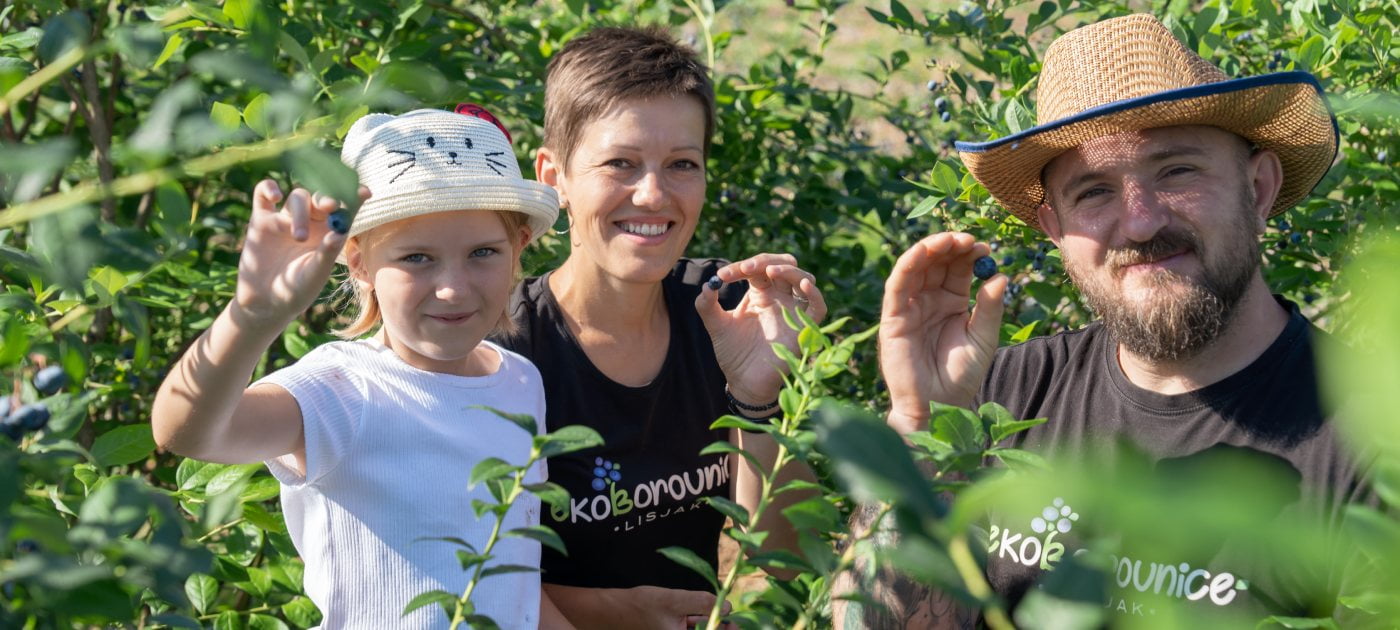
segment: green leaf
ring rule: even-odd
[[[914,209],[909,212],[906,218],[911,219],[921,217],[930,213],[944,198],[943,196],[931,195],[925,197]]]
[[[270,126],[266,109],[269,98],[268,94],[262,93],[252,99],[242,112],[243,122],[256,133],[263,137],[268,137],[271,133]]]
[[[672,546],[658,549],[658,552],[680,565],[690,569],[705,578],[717,592],[719,587],[715,571],[711,565],[689,549],[682,547]]]
[[[211,119],[222,128],[231,131],[235,131],[242,127],[242,114],[237,107],[216,100],[211,107]]]
[[[756,457],[750,453],[726,441],[721,440],[710,444],[700,451],[699,455],[724,454],[736,454],[743,457],[747,460],[755,467],[761,469],[763,468]]]
[[[158,69],[177,52],[185,40],[180,33],[172,33],[166,42],[161,52],[155,62],[152,69]]]
[[[238,612],[232,610],[228,610],[219,614],[215,619],[213,626],[214,630],[242,630],[241,618]]]
[[[718,496],[709,496],[702,499],[722,513],[737,525],[748,527],[750,520],[750,515],[747,509],[741,505],[729,499]]]
[[[200,573],[193,573],[187,579],[185,585],[185,593],[194,609],[201,615],[207,613],[216,600],[219,590],[217,581],[211,576]]]
[[[535,484],[524,484],[523,488],[537,497],[544,503],[554,507],[567,506],[569,501],[569,494],[567,490],[561,486],[552,482],[544,482]]]
[[[999,423],[993,426],[991,432],[993,445],[999,443],[1006,438],[1010,436],[1046,422],[1048,418],[1032,419]]]
[[[366,75],[373,75],[374,71],[378,69],[380,63],[376,57],[365,50],[361,50],[358,54],[354,55],[350,60],[352,64]]]
[[[1316,68],[1325,51],[1326,43],[1322,36],[1315,34],[1307,39],[1299,46],[1297,54],[1297,59],[1304,68],[1311,70]]]
[[[338,155],[326,149],[312,146],[303,146],[283,155],[283,162],[297,182],[308,190],[326,195],[341,202],[353,212],[358,210],[359,204],[358,190],[359,186],[359,178],[356,172],[341,162]]]
[[[1309,629],[1324,628],[1332,630],[1336,630],[1338,626],[1335,621],[1329,618],[1312,618],[1281,616],[1276,615],[1268,617],[1259,623],[1259,627],[1266,627],[1270,624],[1275,624],[1284,628],[1297,629]]]
[[[529,434],[533,436],[539,433],[537,421],[532,415],[521,413],[509,413],[492,407],[481,405],[473,405],[468,408],[485,410],[513,423]]]
[[[485,568],[480,575],[482,579],[495,575],[515,573],[537,573],[541,571],[540,567],[534,566],[507,564],[503,564]]]
[[[294,624],[302,628],[309,628],[317,625],[322,621],[322,616],[319,610],[312,601],[303,596],[299,596],[281,607],[284,616]]]
[[[95,441],[90,451],[97,465],[101,467],[109,467],[129,464],[144,459],[154,451],[156,446],[153,438],[151,426],[145,423],[119,427],[101,435]]]
[[[250,616],[248,626],[249,630],[287,630],[288,628],[285,622],[272,616],[263,614],[254,614]]]
[[[553,432],[535,437],[534,442],[540,452],[540,457],[547,458],[562,454],[602,445],[603,441],[600,435],[594,430],[588,427],[580,425],[570,425]]]
[[[489,554],[481,554],[466,550],[458,550],[456,554],[461,567],[465,571],[469,570],[478,565],[482,565],[495,557]]]
[[[257,503],[244,503],[242,507],[243,518],[264,531],[274,533],[286,533],[285,523],[280,515],[274,515]]]
[[[906,506],[923,519],[939,519],[946,513],[946,508],[929,487],[928,481],[918,470],[907,447],[899,436],[883,422],[873,418],[866,412],[832,403],[822,404],[812,418],[819,445],[830,456],[835,475],[842,480],[858,500],[873,502],[882,501]]]
[[[527,538],[535,540],[566,556],[568,555],[563,541],[553,530],[546,526],[538,525],[512,529],[505,532],[503,536]]]
[[[969,453],[979,452],[986,448],[987,437],[981,419],[969,410],[953,406],[932,403],[933,409],[933,416],[930,423],[930,432],[937,438],[953,446],[958,452]]]
[[[956,197],[959,189],[959,178],[956,171],[950,165],[945,162],[940,161],[934,167],[932,173],[932,183],[939,193],[946,197]]]
[[[240,485],[263,468],[262,464],[245,464],[230,466],[220,471],[208,481],[205,491],[208,496],[220,495]]]
[[[890,15],[893,20],[904,26],[913,26],[916,24],[912,15],[906,7],[898,0],[890,0]]]
[[[819,532],[836,531],[841,525],[841,512],[824,497],[812,497],[793,504],[783,509],[782,513],[792,524],[795,528],[813,530]]]
[[[224,14],[233,25],[240,29],[247,29],[254,13],[255,9],[250,0],[225,0],[222,10]]]
[[[1009,449],[995,448],[988,451],[988,454],[995,456],[1013,470],[1028,473],[1039,473],[1051,470],[1050,463],[1038,454],[1019,449]]]
[[[756,432],[763,432],[768,425],[758,423],[742,417],[733,415],[725,415],[716,420],[710,427],[712,429],[725,429],[736,428],[747,431]]]
[[[474,488],[478,483],[499,479],[510,475],[518,470],[516,466],[495,457],[488,457],[474,465],[469,478],[469,488]]]
[[[91,22],[84,11],[67,11],[50,19],[43,26],[43,34],[36,51],[41,59],[46,63],[51,63],[70,50],[86,45],[91,35]]]
[[[410,600],[403,610],[402,615],[406,616],[420,608],[435,603],[441,605],[445,610],[450,611],[454,609],[458,601],[457,597],[451,593],[441,590],[434,590],[422,593]]]

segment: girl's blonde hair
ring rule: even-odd
[[[345,339],[355,339],[375,330],[381,321],[380,309],[374,292],[368,284],[356,279],[352,270],[336,291],[337,295],[344,295],[346,300],[354,305],[355,313],[354,318],[348,326],[331,331],[338,337]],[[509,237],[512,249],[512,277],[518,283],[521,273],[520,251],[523,247],[517,238],[521,231],[529,229],[529,219],[525,213],[510,211],[492,211],[501,221]],[[508,303],[489,335],[508,335],[515,332],[516,327],[509,315]],[[363,244],[363,238],[371,233],[367,233],[354,237],[358,246]]]

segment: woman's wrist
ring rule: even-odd
[[[760,398],[744,392],[736,393],[730,385],[726,382],[725,393],[730,411],[735,415],[753,419],[767,419],[775,417],[781,414],[779,402],[776,394],[766,399]]]

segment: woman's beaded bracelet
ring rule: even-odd
[[[758,413],[773,412],[764,418],[748,418],[751,419],[770,419],[780,414],[779,403],[777,400],[764,405],[752,405],[744,403],[736,399],[731,392],[728,384],[726,383],[724,391],[731,410],[737,415],[747,417],[740,411],[746,411],[752,413]]]

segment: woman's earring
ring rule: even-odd
[[[567,205],[561,207],[561,209],[565,211],[566,223],[566,227],[561,230],[555,230],[559,234],[567,234],[572,228],[573,224],[572,215],[567,212],[568,208]]]

